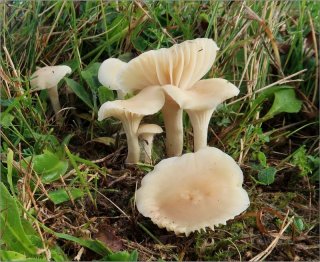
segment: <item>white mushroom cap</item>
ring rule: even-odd
[[[140,189],[136,193],[136,204],[138,209],[141,214],[149,218],[160,227],[164,227],[168,230],[173,231],[177,234],[182,233],[188,234],[194,231],[200,230],[208,227],[212,229],[220,224],[226,224],[226,222],[247,209],[250,203],[247,192],[242,188],[243,176],[241,169],[231,157],[220,150],[212,147],[206,147],[195,153],[189,153],[184,155],[163,160],[155,166],[154,170],[146,175],[142,180]]]
[[[173,86],[167,85],[163,87],[164,91],[183,109],[198,110],[202,110],[216,108],[220,104],[226,100],[230,98],[239,94],[239,89],[234,85],[227,80],[218,78],[213,78],[211,79],[201,80],[196,83],[191,89],[185,90],[180,89]]]
[[[99,68],[98,73],[98,79],[101,84],[106,87],[108,87],[112,90],[121,90],[121,86],[119,84],[117,80],[117,77],[119,73],[126,65],[127,64],[119,59],[113,58],[109,58],[103,62]]]
[[[140,116],[151,115],[158,112],[162,107],[164,103],[164,95],[159,86],[155,86],[143,90],[136,95],[126,100],[118,100],[105,102],[100,108],[98,114],[98,120],[100,121],[106,118],[113,116],[121,120],[125,116],[126,112],[129,113],[135,114]]]
[[[129,62],[126,67],[123,68],[118,77],[121,86],[122,86],[128,90],[138,90],[149,86],[158,85],[174,85],[183,89],[187,89],[191,87],[207,73],[211,67],[215,59],[217,50],[219,49],[216,44],[212,39],[204,38],[198,38],[198,39],[186,41],[180,44],[176,44],[171,47],[166,49],[152,50],[144,53]]]
[[[31,77],[30,83],[33,90],[34,91],[38,90],[49,89],[55,87],[57,87],[58,83],[62,80],[62,78],[71,73],[72,71],[70,67],[65,65],[59,65],[55,66],[47,66],[36,70]]]
[[[163,132],[163,130],[159,125],[153,124],[143,124],[139,126],[138,131],[138,135],[141,136],[139,135],[150,134],[158,134]]]

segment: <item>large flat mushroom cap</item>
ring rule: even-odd
[[[57,86],[61,79],[72,72],[71,68],[69,66],[63,65],[58,65],[56,66],[48,66],[40,68],[33,73],[31,77],[30,83],[33,90],[33,91],[47,89]]]
[[[112,90],[118,90],[122,88],[120,87],[118,82],[118,78],[117,78],[119,73],[126,65],[127,64],[119,59],[113,58],[109,58],[103,62],[99,68],[98,73],[98,79],[101,84],[106,87],[108,87]]]
[[[164,227],[168,230],[174,231],[176,234],[183,233],[187,235],[191,232],[210,227],[212,229],[220,224],[225,224],[227,220],[231,219],[248,208],[250,202],[246,191],[242,188],[243,176],[241,169],[232,158],[217,148],[209,147],[202,149],[195,153],[189,153],[179,157],[175,157],[163,160],[159,164],[155,166],[155,169],[143,178],[140,189],[136,193],[136,204],[140,213],[149,218],[160,227]]]
[[[149,86],[158,85],[173,85],[183,89],[189,89],[208,72],[214,62],[218,48],[216,44],[212,39],[204,38],[199,38],[194,40],[189,40],[179,44],[176,44],[169,48],[164,48],[157,50],[152,50],[144,53],[133,59],[123,69],[118,76],[119,84],[128,90],[139,90]]]
[[[98,112],[98,120],[100,121],[106,118],[113,116],[117,118],[121,119],[125,112],[143,116],[146,115],[151,115],[158,112],[163,106],[165,97],[160,87],[154,86],[141,91],[136,95],[126,100],[118,100],[105,102],[100,108]]]

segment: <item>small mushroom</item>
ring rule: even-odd
[[[186,41],[180,44],[176,44],[169,48],[164,48],[157,50],[152,50],[144,53],[129,62],[118,75],[119,83],[122,87],[128,90],[141,90],[150,86],[159,85],[161,86],[170,85],[176,88],[185,90],[190,88],[208,72],[214,62],[218,48],[216,44],[212,39],[204,38],[198,38],[198,39]],[[172,98],[166,95],[164,107],[162,109],[166,134],[166,148],[168,156],[174,156],[181,155],[183,147],[183,131],[182,110]]]
[[[103,62],[99,68],[98,73],[98,79],[101,84],[106,87],[108,87],[112,90],[116,90],[118,95],[119,100],[120,99],[124,99],[125,96],[127,92],[123,91],[117,80],[117,77],[119,73],[126,65],[126,63],[118,59],[114,58],[109,58]]]
[[[208,227],[212,229],[220,224],[226,224],[226,222],[247,209],[250,203],[247,192],[242,188],[243,178],[243,174],[240,168],[234,160],[228,155],[216,148],[210,147],[206,147],[194,153],[185,154],[180,157],[174,157],[163,160],[156,165],[153,171],[149,173],[142,179],[141,186],[136,193],[136,205],[138,210],[143,216],[148,217],[157,225],[177,234],[182,233],[188,235],[192,232],[199,231]]]
[[[239,94],[239,89],[231,83],[224,79],[212,78],[213,79],[202,80],[198,81],[193,87],[187,90],[183,90],[169,85],[163,87],[168,96],[170,96],[179,106],[179,108],[184,109],[187,113],[190,119],[191,124],[193,128],[194,138],[194,151],[197,151],[202,148],[207,146],[207,135],[209,122],[213,112],[218,105],[230,98]]]
[[[158,134],[163,132],[163,129],[159,126],[155,124],[143,124],[139,126],[138,131],[138,137],[139,137],[142,144],[143,151],[141,155],[141,160],[142,158],[145,163],[151,164],[152,162],[152,152],[154,135]]]
[[[98,113],[98,120],[100,121],[104,119],[112,116],[119,119],[123,123],[123,128],[126,134],[128,147],[128,153],[126,163],[131,163],[133,164],[138,162],[140,157],[140,149],[138,139],[138,128],[141,121],[143,117],[147,115],[151,115],[159,111],[163,107],[164,101],[164,95],[160,87],[154,86],[141,91],[136,95],[129,99],[125,100],[108,101],[101,106]]]
[[[62,78],[71,73],[72,71],[70,67],[65,65],[59,65],[55,66],[48,66],[41,68],[37,68],[37,70],[32,74],[30,82],[32,91],[36,91],[40,90],[47,89],[48,94],[54,111],[57,123],[62,124],[63,119],[59,113],[61,109],[57,87]]]

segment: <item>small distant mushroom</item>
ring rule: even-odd
[[[121,87],[118,82],[117,77],[119,73],[127,64],[119,59],[113,58],[109,58],[102,63],[98,71],[98,79],[101,84],[106,87],[108,87],[112,90],[116,90],[118,95],[119,100],[120,99],[124,99],[125,96],[127,92],[123,91]]]
[[[193,86],[187,90],[178,89],[169,85],[163,87],[168,96],[170,96],[179,106],[179,108],[184,109],[187,113],[190,119],[191,124],[193,128],[194,140],[194,151],[197,151],[202,148],[207,146],[207,142],[208,126],[213,112],[219,104],[230,98],[239,94],[239,89],[227,80],[216,78],[204,80],[199,81]]]
[[[204,38],[198,38],[198,39],[186,41],[180,44],[176,44],[169,48],[164,48],[157,50],[152,50],[144,53],[129,62],[121,71],[118,76],[118,80],[120,85],[128,90],[141,90],[150,86],[159,85],[161,86],[170,85],[177,89],[181,89],[185,90],[189,89],[207,73],[211,67],[215,59],[218,48],[216,44],[212,39]],[[172,98],[166,95],[165,104],[162,110],[166,134],[166,148],[168,156],[176,156],[181,155],[183,147],[183,131],[182,110]]]
[[[206,147],[194,153],[189,153],[185,154],[180,157],[174,157],[163,160],[156,165],[153,171],[149,173],[142,179],[141,186],[136,193],[136,205],[138,210],[143,216],[148,217],[157,225],[177,234],[182,233],[188,235],[192,232],[199,231],[208,227],[212,229],[220,224],[226,224],[226,222],[247,209],[250,203],[247,192],[242,188],[243,178],[243,174],[240,168],[234,160],[228,155],[216,148],[210,147]]]
[[[155,124],[143,124],[139,126],[138,131],[138,137],[139,137],[142,144],[143,151],[141,155],[141,160],[142,158],[144,162],[148,164],[152,164],[152,152],[154,136],[155,135],[163,132],[163,129],[159,126]]]
[[[72,71],[70,67],[65,65],[58,65],[56,66],[48,66],[41,68],[37,68],[37,70],[32,74],[30,82],[32,90],[30,91],[36,91],[40,90],[47,89],[48,94],[51,101],[52,106],[55,113],[55,117],[58,124],[62,124],[63,119],[59,113],[61,109],[57,87],[59,82],[68,74],[70,74]]]
[[[141,121],[143,117],[147,115],[151,115],[157,113],[162,107],[164,103],[164,95],[160,87],[154,86],[141,91],[136,95],[129,99],[125,100],[108,101],[101,106],[98,112],[98,120],[100,121],[104,119],[112,116],[119,119],[123,123],[123,128],[126,134],[128,147],[128,153],[126,163],[131,163],[133,164],[138,162],[140,157],[140,149],[138,139],[138,128]]]

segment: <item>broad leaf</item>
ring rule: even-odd
[[[12,251],[8,251],[0,250],[0,260],[3,261],[24,261],[26,260],[26,256],[23,254],[16,252]]]
[[[126,251],[122,251],[110,254],[109,255],[104,257],[103,260],[106,261],[137,261],[138,259],[138,252],[135,250],[130,253]]]
[[[49,151],[45,150],[43,154],[34,156],[33,158],[29,157],[25,159],[28,163],[32,160],[32,163],[34,171],[41,177],[41,181],[44,183],[49,183],[54,181],[58,179],[65,174],[68,168],[68,162],[65,160],[60,160],[58,156],[55,154]],[[26,167],[27,165],[23,160],[22,162],[22,166]]]
[[[51,201],[53,201],[56,205],[70,200],[70,198],[66,190],[64,189],[60,189],[49,193],[49,197]],[[84,193],[82,190],[75,188],[74,189],[70,189],[69,192],[71,196],[74,200],[84,195]]]
[[[98,76],[97,78],[99,68],[101,64],[102,63],[95,63],[85,68],[87,69],[83,71],[82,70],[81,75],[91,89],[92,90],[96,92],[99,86],[101,86],[101,85],[98,80]]]
[[[67,78],[64,78],[67,84],[80,99],[88,106],[92,109],[94,108],[93,105],[93,104],[88,93],[85,89],[85,88],[75,81],[71,79]]]
[[[9,249],[27,255],[37,255],[37,248],[32,243],[26,234],[22,226],[20,215],[16,201],[10,194],[4,184],[0,181],[0,232],[1,238]]]
[[[302,101],[296,98],[296,95],[294,89],[283,89],[275,92],[274,95],[275,97],[272,106],[267,114],[267,115],[272,116],[276,115],[277,114],[285,112],[288,113],[296,113],[300,111],[302,105]]]
[[[276,169],[272,167],[270,167],[260,170],[258,174],[258,178],[259,182],[265,185],[269,185],[273,183],[275,179],[275,175],[277,171]]]
[[[114,95],[113,91],[106,87],[102,86],[101,85],[98,89],[98,94],[99,100],[101,105],[106,102],[109,101],[113,101],[114,99]]]

